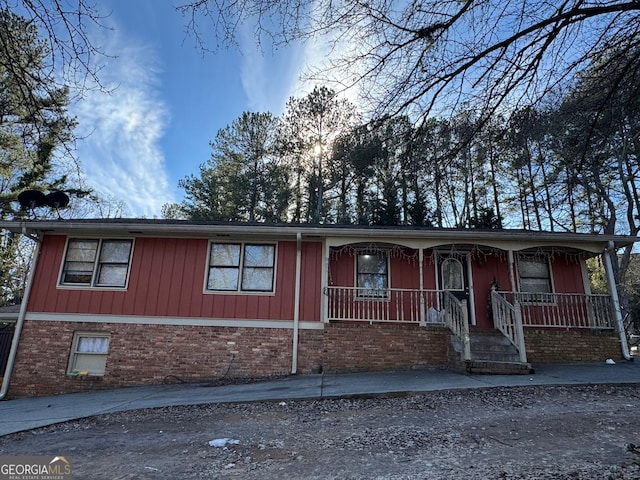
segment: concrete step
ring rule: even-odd
[[[504,362],[518,362],[520,357],[516,348],[502,333],[494,329],[473,329],[470,333],[470,347],[472,360],[477,361]]]
[[[501,352],[481,351],[477,351],[471,350],[471,359],[479,361],[518,362],[520,358],[518,352]]]
[[[502,353],[507,353],[518,350],[507,339],[507,343],[495,343],[485,342],[477,343],[479,342],[470,341],[470,347],[472,351],[482,351]]]
[[[470,361],[465,361],[465,372],[469,374],[483,374],[506,375],[528,375],[534,373],[534,369],[528,363],[500,361],[468,360]]]
[[[469,337],[470,343],[471,360],[463,361],[461,357],[463,346],[460,339],[452,335],[451,339],[454,355],[449,359],[450,369],[470,374],[529,374],[534,372],[529,364],[520,362],[520,358],[517,348],[499,331],[495,329],[471,329]]]
[[[503,335],[497,336],[481,335],[477,335],[470,332],[470,345],[487,345],[508,346],[512,346],[512,345],[509,339]]]

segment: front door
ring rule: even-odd
[[[472,323],[470,295],[470,285],[468,271],[467,254],[438,253],[438,273],[439,289],[451,292],[459,301],[466,301],[467,305],[469,322]]]

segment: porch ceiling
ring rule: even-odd
[[[514,236],[506,232],[502,231],[503,236],[499,238],[491,238],[480,235],[470,238],[465,238],[457,235],[445,236],[438,238],[373,237],[366,239],[372,243],[386,243],[398,245],[414,249],[429,249],[454,245],[458,247],[467,246],[471,249],[475,246],[498,249],[505,251],[520,251],[532,249],[557,248],[582,251],[600,255],[606,247],[610,237],[600,236],[596,239],[587,239],[576,234],[569,237],[559,237],[554,240],[539,237],[530,233],[522,236],[516,235]],[[352,244],[362,244],[362,237],[327,237],[326,242],[329,247],[340,247]],[[634,242],[614,241],[617,249]]]

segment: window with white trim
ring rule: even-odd
[[[388,295],[389,277],[388,264],[388,256],[384,253],[369,253],[363,252],[356,255],[356,275],[357,297],[367,297],[386,298]]]
[[[133,241],[129,239],[85,239],[73,238],[68,240],[64,263],[60,281],[61,285],[100,287],[108,287],[125,288],[129,269]]]
[[[73,340],[71,354],[68,371],[69,374],[81,374],[85,373],[89,375],[102,376],[105,372],[110,340],[110,335],[101,333],[75,333]]]
[[[459,291],[464,290],[464,270],[461,261],[455,258],[447,258],[442,261],[441,267],[442,285],[442,289],[445,290]]]
[[[545,257],[520,255],[518,258],[518,272],[520,292],[527,294],[523,300],[530,302],[549,302],[553,300],[549,297],[553,292],[549,259]]]
[[[274,292],[276,245],[272,244],[224,243],[211,243],[210,250],[206,290],[228,292]]]

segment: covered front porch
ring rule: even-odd
[[[326,269],[322,318],[326,323],[411,324],[422,326],[444,326],[450,331],[461,360],[472,360],[473,340],[472,332],[492,330],[499,332],[514,351],[518,362],[527,362],[526,332],[533,329],[562,330],[580,330],[616,333],[621,315],[615,287],[607,294],[591,294],[585,259],[601,254],[609,278],[614,278],[607,243],[577,245],[571,242],[537,243],[531,240],[519,243],[500,241],[478,243],[449,243],[444,239],[439,242],[353,242],[329,241],[325,251]],[[622,353],[627,356],[629,350],[623,344]]]
[[[452,292],[444,290],[425,290],[389,289],[378,297],[365,297],[366,289],[354,287],[327,287],[328,307],[327,322],[337,321],[379,323],[415,323],[421,325],[445,325],[462,343],[462,360],[471,360],[470,332],[469,309],[466,300],[459,300]],[[493,327],[501,332],[517,350],[520,362],[527,362],[524,332],[526,327],[565,329],[579,329],[612,330],[616,327],[610,295],[548,293],[543,295],[517,292],[492,291],[491,299]]]

